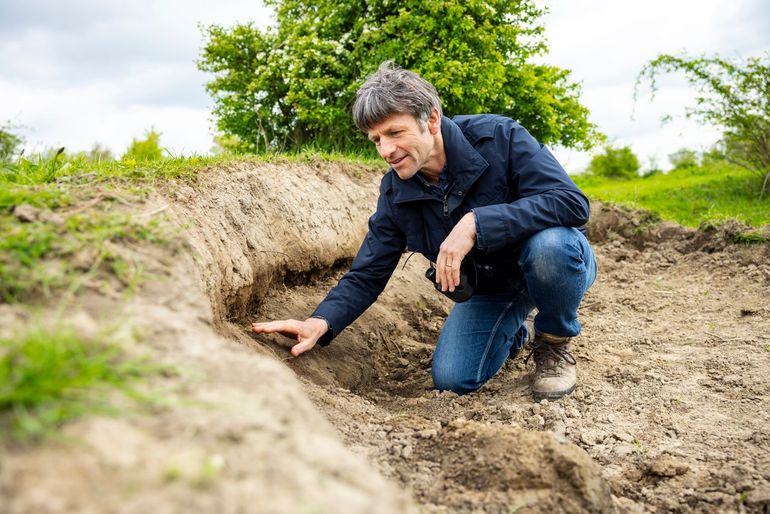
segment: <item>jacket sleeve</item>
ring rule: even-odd
[[[516,199],[510,203],[483,206],[473,209],[476,219],[477,247],[484,252],[492,252],[511,245],[518,246],[536,232],[555,226],[580,227],[589,220],[589,202],[548,149],[537,141],[522,127],[511,120],[510,129],[496,136],[495,147],[497,151],[507,155],[508,183],[518,189],[513,192]]]
[[[368,224],[368,232],[349,270],[332,289],[311,315],[325,319],[331,328],[318,342],[322,346],[326,346],[345,328],[357,318],[373,303],[384,289],[396,266],[406,246],[406,237],[393,221],[388,205],[387,192],[381,187],[377,210],[370,218]],[[383,180],[383,184],[391,178],[387,176]]]

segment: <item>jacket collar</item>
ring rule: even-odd
[[[453,185],[452,194],[462,197],[489,165],[488,163],[469,142],[457,124],[449,118],[442,116],[441,129],[447,165],[444,172],[448,174],[449,183]],[[428,192],[416,175],[408,180],[401,180],[392,169],[392,188],[394,192],[393,203],[400,203],[426,199],[436,199],[433,195]]]

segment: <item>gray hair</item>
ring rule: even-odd
[[[427,126],[427,120],[435,107],[441,115],[442,111],[439,98],[435,87],[417,74],[399,67],[390,61],[385,61],[380,66],[357,91],[355,101],[352,109],[354,122],[359,129],[365,132],[388,117],[394,114],[411,114],[416,118],[424,130]]]

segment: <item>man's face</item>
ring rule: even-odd
[[[440,117],[437,110],[428,120],[426,129],[410,114],[394,114],[368,129],[368,138],[375,144],[380,155],[395,171],[401,180],[406,180],[412,177],[435,155],[435,132],[440,129]]]

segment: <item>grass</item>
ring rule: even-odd
[[[10,338],[0,339],[0,439],[10,439],[22,442],[37,441],[43,439],[64,423],[88,413],[116,413],[118,409],[115,404],[115,392],[134,401],[144,402],[149,400],[132,386],[140,378],[160,372],[164,369],[143,359],[127,358],[120,345],[106,337],[90,340],[79,337],[75,332],[56,326],[48,328],[41,323]]]
[[[592,176],[572,176],[576,183],[587,195],[598,200],[653,211],[663,218],[691,227],[699,227],[703,222],[718,223],[733,219],[754,227],[760,227],[770,224],[770,194],[760,200],[758,194],[761,182],[755,174],[723,162],[713,162],[694,169],[676,170],[666,174],[660,174],[629,180],[614,180]]]

